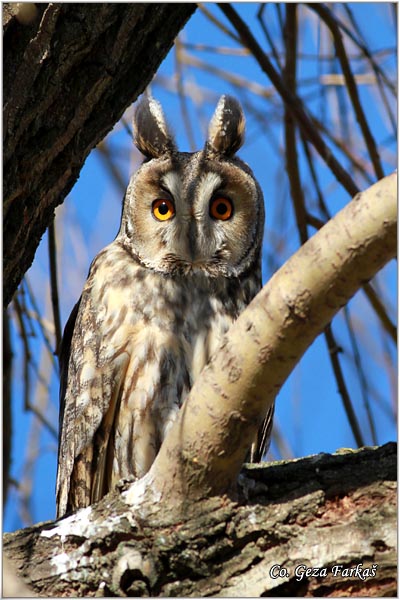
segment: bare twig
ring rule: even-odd
[[[362,397],[371,433],[373,445],[378,445],[375,423],[372,412],[369,398],[367,378],[363,366],[356,336],[352,325],[349,307],[345,306],[343,310],[352,349],[352,353],[361,390]]]
[[[23,381],[24,391],[23,395],[24,399],[24,406],[25,410],[29,410],[30,384],[29,365],[31,357],[30,349],[29,345],[28,336],[25,325],[23,317],[23,311],[17,295],[14,298],[13,302],[17,319],[19,326],[20,335],[24,351],[23,356],[23,374],[24,372]]]
[[[346,157],[350,161],[352,168],[358,171],[365,179],[367,184],[372,185],[375,180],[367,171],[367,165],[363,164],[359,158],[354,155],[348,145],[330,130],[323,122],[323,121],[314,116],[312,118],[315,127],[327,137]]]
[[[386,337],[385,336],[382,340],[383,351],[382,358],[383,363],[386,370],[390,388],[391,390],[391,401],[392,417],[395,424],[398,420],[398,372],[396,368],[396,359],[393,359]]]
[[[180,103],[182,116],[191,151],[195,151],[196,147],[195,137],[194,134],[190,119],[186,100],[186,96],[184,93],[182,63],[182,53],[183,55],[182,45],[178,36],[175,42],[175,61],[176,81],[178,96]]]
[[[381,53],[375,51],[373,56],[363,41],[363,37],[359,29],[348,5],[344,3],[343,6],[349,17],[353,27],[358,35],[356,37],[349,28],[334,14],[333,17],[338,26],[342,29],[355,45],[360,48],[361,53],[368,61],[376,74],[378,79],[381,79],[392,93],[395,97],[397,94],[397,89],[393,82],[387,76],[380,66],[376,61],[377,56]],[[395,56],[397,53],[395,49],[390,52]],[[384,48],[383,53],[387,52]]]
[[[58,288],[57,275],[57,251],[56,242],[55,221],[55,217],[48,226],[48,247],[49,261],[50,277],[51,299],[53,314],[55,333],[55,353],[58,357],[60,351],[62,335]]]
[[[327,208],[322,192],[318,179],[315,167],[307,140],[305,139],[303,134],[301,132],[301,140],[303,148],[304,153],[309,167],[311,177],[317,196],[317,203],[320,211],[327,222],[331,216]],[[311,224],[317,229],[321,228],[321,223],[324,224],[323,220],[318,222],[317,226],[314,219],[314,223],[307,221]],[[308,214],[307,218],[311,220],[311,216],[312,215]]]
[[[34,413],[34,414],[41,423],[41,424],[45,426],[56,441],[58,441],[58,431],[45,415],[38,407],[33,404],[29,402],[28,407],[29,410]]]
[[[260,7],[257,13],[257,18],[259,21],[267,41],[271,49],[272,54],[274,58],[279,69],[282,70],[282,66],[280,57],[272,38],[266,25],[264,19],[264,12],[267,5],[264,3],[260,3]]]
[[[38,408],[30,402],[31,392],[30,367],[34,365],[34,361],[32,359],[26,326],[24,320],[24,314],[26,314],[21,306],[17,296],[15,296],[13,302],[19,326],[20,334],[24,350],[23,366],[24,378],[23,376],[24,388],[24,407],[25,411],[30,411],[34,413],[36,417],[40,420],[42,424],[46,426],[51,434],[57,439],[58,435],[56,429]],[[49,355],[51,358],[52,354]]]
[[[212,74],[226,81],[232,85],[240,87],[264,98],[270,98],[274,95],[274,91],[271,87],[269,88],[261,85],[236,74],[210,64],[202,60],[188,54],[184,53],[181,57],[182,62],[190,66],[196,67]]]
[[[131,125],[127,121],[124,116],[121,118],[121,122],[122,124],[124,129],[128,135],[131,140],[133,136],[133,130]]]
[[[313,227],[317,230],[321,229],[325,224],[325,222],[311,214],[312,213],[307,212],[306,219],[307,217],[307,224],[311,225]]]
[[[39,330],[43,338],[44,342],[51,357],[54,368],[58,375],[58,364],[54,354],[51,342],[48,336],[46,331],[46,327],[40,314],[40,311],[31,285],[29,279],[27,275],[25,275],[20,289],[22,290],[26,289],[29,301],[33,308],[32,312],[37,323],[39,327]],[[31,312],[26,309],[25,313],[28,319],[29,324],[33,332],[33,326],[31,322]]]
[[[277,423],[275,419],[272,434],[272,441],[275,445],[279,452],[280,459],[289,459],[294,457],[294,454],[287,441],[283,435],[278,423]]]
[[[397,329],[391,320],[381,300],[375,291],[370,283],[366,283],[363,288],[366,295],[370,303],[381,322],[386,332],[387,332],[395,345],[397,342]]]
[[[359,447],[364,446],[365,442],[360,429],[356,415],[354,411],[343,375],[338,355],[340,349],[336,343],[330,325],[325,330],[325,337],[327,344],[332,365],[337,383],[338,383],[338,390],[341,396],[346,414],[348,419],[356,442]]]
[[[219,46],[212,46],[207,44],[199,43],[192,43],[185,41],[181,41],[180,43],[185,50],[205,52],[230,56],[248,56],[249,52],[247,48],[234,48]]]
[[[307,217],[304,197],[298,162],[295,128],[295,123],[286,104],[285,106],[285,144],[287,169],[290,185],[291,194],[295,210],[297,225],[299,231],[301,244],[303,244],[308,240],[307,223]],[[358,445],[362,440],[357,420],[352,407],[344,376],[337,353],[338,347],[333,334],[331,324],[325,327],[324,333],[329,351],[329,355],[338,387],[349,422]],[[292,94],[296,96],[296,66],[297,44],[297,4],[286,4],[286,21],[285,28],[286,50],[286,61],[284,75],[285,84]]]
[[[361,129],[377,178],[380,179],[384,177],[384,172],[380,160],[376,144],[369,127],[359,96],[357,87],[339,28],[329,9],[324,4],[310,4],[309,2],[308,6],[317,13],[326,24],[333,36],[336,52],[340,62],[346,82],[346,84],[351,102],[353,106],[356,117]]]
[[[240,41],[238,37],[230,30],[218,19],[207,9],[204,3],[198,4],[198,9],[216,26],[225,34],[229,37],[235,41],[239,43]]]
[[[250,50],[262,69],[269,78],[293,114],[307,137],[313,144],[324,161],[341,184],[352,197],[360,190],[349,174],[336,159],[317,131],[310,118],[304,108],[302,100],[297,96],[292,94],[287,88],[282,79],[254,37],[246,24],[231,5],[232,4],[217,4],[230,21],[238,32],[242,41]]]
[[[116,165],[112,157],[112,153],[110,151],[109,145],[105,139],[95,148],[104,163],[107,169],[110,173],[117,187],[120,192],[122,197],[125,194],[127,182],[119,169]]]
[[[288,105],[285,105],[284,125],[285,139],[286,167],[290,185],[291,196],[295,212],[297,225],[299,232],[301,244],[308,240],[306,212],[305,204],[298,162],[296,136],[296,122],[293,117],[293,113],[289,110]],[[294,96],[296,93],[296,65],[297,43],[297,4],[286,4],[286,22],[285,27],[286,49],[286,62],[284,72],[284,81],[287,88]]]

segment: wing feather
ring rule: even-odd
[[[258,431],[256,440],[253,443],[250,450],[248,461],[252,463],[257,463],[262,461],[268,451],[270,444],[273,425],[274,412],[275,408],[275,404],[272,404],[267,413],[265,417],[261,426]]]
[[[102,497],[107,490],[107,465],[110,461],[108,456],[111,432],[119,402],[121,382],[125,371],[124,362],[128,361],[120,350],[115,352],[115,357],[108,355],[110,343],[108,332],[115,330],[120,324],[120,315],[109,307],[107,293],[99,285],[99,279],[107,281],[107,274],[97,256],[97,269],[103,269],[100,278],[94,262],[81,298],[73,310],[65,328],[60,355],[61,382],[60,387],[60,421],[58,466],[56,490],[57,517],[86,506]]]

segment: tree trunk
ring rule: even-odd
[[[173,43],[179,31],[196,8],[195,4],[67,3],[31,4],[12,3],[3,5],[4,47],[3,186],[3,306],[8,304],[23,275],[32,263],[37,246],[53,215],[55,207],[63,201],[77,179],[88,153],[111,129],[126,109],[146,87]]]
[[[355,452],[346,450],[333,455],[321,454],[294,461],[244,467],[239,480],[239,491],[235,500],[226,496],[205,499],[189,506],[185,516],[175,519],[166,505],[155,505],[132,512],[126,504],[124,488],[107,496],[99,503],[57,522],[41,524],[4,536],[4,551],[33,590],[43,596],[228,596],[232,597],[267,596],[396,596],[396,445],[391,443],[379,448],[366,448]]]

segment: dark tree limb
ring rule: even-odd
[[[191,596],[204,597],[208,595],[238,597],[261,596],[394,596],[396,592],[396,444],[390,443],[382,447],[318,455],[294,461],[244,468],[240,480],[239,496],[235,500],[227,497],[211,497],[191,505],[184,516],[174,517],[165,504],[142,507],[132,514],[124,499],[124,488],[107,496],[99,503],[60,521],[44,523],[4,536],[4,552],[37,594],[48,596]],[[319,576],[305,575],[300,580],[301,565],[320,569]],[[361,562],[365,579],[344,569],[356,568]],[[274,578],[278,571],[273,565],[280,565],[288,575]],[[335,576],[332,568],[341,564],[341,568]]]
[[[175,37],[196,8],[196,4],[122,3],[52,3],[37,5],[29,20],[18,14],[18,4],[3,6],[4,22],[4,97],[3,142],[4,163],[3,170],[3,297],[5,306],[9,303],[23,275],[32,262],[38,244],[53,216],[55,207],[60,204],[71,189],[89,152],[111,129],[126,109],[146,87],[173,43]]]
[[[7,494],[9,481],[11,462],[11,441],[13,428],[12,419],[11,401],[12,373],[13,354],[11,340],[9,316],[6,309],[3,310],[3,334],[2,338],[3,344],[3,431],[3,508],[7,500]]]

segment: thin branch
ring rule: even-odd
[[[113,159],[110,149],[109,145],[105,139],[96,147],[96,151],[97,151],[107,170],[108,170],[122,197],[124,196],[126,189],[126,185],[127,183],[119,168],[116,165]],[[131,128],[126,127],[127,131],[129,132]]]
[[[301,244],[304,244],[308,239],[306,209],[298,161],[296,142],[296,126],[286,104],[285,106],[285,132],[286,166],[290,184],[290,190],[295,210],[297,225],[299,231]],[[355,438],[360,447],[362,438],[358,422],[352,407],[344,376],[337,353],[338,346],[334,337],[330,323],[325,329],[324,333],[334,374],[347,416]],[[296,66],[297,44],[297,4],[286,4],[286,20],[285,29],[286,51],[286,62],[284,74],[285,85],[292,94],[296,96]]]
[[[285,107],[285,145],[287,169],[290,184],[291,196],[294,204],[297,226],[299,231],[301,244],[303,244],[308,240],[306,208],[298,162],[295,124],[286,104]],[[362,445],[362,437],[355,414],[352,407],[344,376],[338,356],[338,348],[332,330],[331,324],[327,324],[324,333],[329,352],[329,356],[348,420],[358,445]],[[285,84],[292,94],[296,95],[296,66],[297,44],[297,4],[286,4],[286,19],[284,36],[286,41],[286,61],[284,73]]]
[[[130,140],[133,138],[133,130],[131,125],[127,121],[124,115],[121,119],[121,123],[122,123],[124,129],[128,135]]]
[[[330,326],[325,329],[325,337],[327,344],[332,366],[336,380],[338,384],[338,390],[342,399],[343,405],[355,440],[358,447],[364,446],[365,442],[358,423],[347,388],[344,378],[338,355],[341,350],[335,340]]]
[[[334,157],[331,151],[322,139],[304,108],[302,100],[297,96],[292,94],[287,88],[282,79],[254,37],[246,24],[241,18],[231,4],[227,4],[219,3],[218,5],[223,12],[238,32],[241,38],[243,44],[247,46],[284,101],[292,112],[297,121],[307,137],[313,144],[324,161],[341,184],[352,197],[360,190],[349,174]]]
[[[202,69],[228,82],[232,85],[241,87],[261,97],[270,99],[274,94],[274,91],[272,87],[266,87],[245,78],[241,76],[218,67],[191,55],[184,53],[181,57],[182,62],[187,65]]]
[[[290,192],[293,203],[300,240],[303,245],[308,238],[306,212],[305,203],[298,162],[296,134],[296,123],[288,106],[285,103],[284,127],[285,141],[286,167],[290,185]],[[286,4],[286,20],[284,33],[286,41],[286,62],[284,70],[283,79],[288,90],[294,95],[296,94],[296,65],[297,43],[297,4]]]
[[[352,353],[356,369],[357,375],[359,379],[362,397],[370,428],[373,446],[378,444],[376,429],[374,420],[369,399],[368,386],[367,378],[362,363],[361,356],[358,345],[356,336],[352,325],[350,312],[348,306],[345,306],[343,310],[352,349]]]
[[[175,42],[175,62],[176,82],[179,101],[184,124],[191,151],[195,151],[196,147],[195,137],[191,123],[188,108],[184,91],[183,81],[182,58],[183,53],[182,45],[178,36]]]
[[[59,297],[57,277],[57,252],[56,241],[55,222],[55,218],[53,218],[48,227],[48,249],[49,259],[50,277],[51,299],[53,314],[55,333],[55,355],[58,356],[60,351],[62,336],[61,322],[59,301]]]
[[[17,294],[14,298],[13,302],[19,326],[20,334],[24,351],[23,354],[23,374],[24,372],[23,380],[24,394],[23,392],[24,402],[24,407],[26,411],[29,409],[30,386],[29,365],[31,356],[28,338],[23,317],[23,310],[20,303]]]
[[[294,457],[293,451],[285,438],[282,434],[281,429],[275,418],[272,433],[272,442],[278,450],[280,459],[286,460]],[[271,453],[271,448],[268,452]]]
[[[211,46],[207,44],[201,43],[193,43],[181,41],[180,43],[185,50],[195,51],[202,52],[206,52],[230,56],[248,56],[249,52],[247,48],[235,48],[219,46]]]
[[[184,49],[189,51],[205,52],[230,56],[249,56],[251,52],[246,48],[233,48],[226,46],[213,46],[203,43],[193,43],[185,41],[181,42]],[[380,57],[384,58],[387,56],[393,56],[397,53],[395,48],[382,48],[375,53],[374,58]],[[315,61],[316,57],[314,53],[298,52],[298,60]],[[271,49],[271,54],[277,62],[280,68],[280,60],[285,57],[283,52],[279,53],[274,45],[274,50]],[[333,54],[325,54],[318,53],[318,62],[322,62],[326,61],[331,62],[335,55]],[[360,61],[364,61],[365,57],[363,53],[349,54],[349,59],[353,62]],[[257,17],[260,22],[260,26],[264,31],[265,23],[259,17],[259,12],[262,16],[266,5],[262,3],[257,13]],[[270,40],[273,40],[267,31]]]
[[[382,357],[385,370],[386,368],[390,390],[391,388],[391,415],[394,423],[398,423],[398,372],[396,367],[397,365],[396,356],[393,361],[393,358],[386,337],[383,337],[382,341],[383,351],[383,355]]]
[[[266,5],[265,3],[261,3],[258,11],[257,12],[257,18],[260,24],[271,50],[273,56],[279,69],[282,70],[282,66],[279,54],[276,48],[272,38],[266,25],[264,21],[264,12]]]
[[[382,79],[394,96],[397,96],[397,88],[375,60],[380,53],[381,52],[385,53],[388,51],[384,49],[379,52],[374,52],[374,57],[371,53],[368,47],[364,44],[362,35],[348,6],[344,3],[342,3],[358,36],[357,38],[346,25],[334,14],[333,17],[338,26],[342,29],[349,38],[353,42],[355,46],[359,47],[361,52],[371,65],[378,78]],[[394,50],[394,57],[398,53]],[[348,58],[352,60],[352,56]]]
[[[24,375],[23,379],[24,391],[23,395],[24,399],[24,410],[33,412],[43,425],[45,425],[53,436],[58,440],[58,433],[52,424],[35,405],[30,402],[31,392],[30,367],[35,365],[32,359],[28,337],[24,320],[24,314],[26,314],[21,306],[17,296],[15,296],[13,302],[18,323],[24,350],[23,369]]]
[[[46,331],[46,327],[40,314],[39,308],[34,294],[27,275],[25,275],[21,286],[21,290],[26,289],[28,296],[29,301],[33,308],[32,312],[36,321],[38,324],[40,332],[43,338],[44,342],[52,361],[55,370],[57,374],[59,373],[57,360],[56,360],[51,343]],[[25,313],[28,319],[28,320],[33,332],[33,326],[31,322],[31,312],[26,309]]]
[[[325,135],[346,157],[350,162],[352,167],[360,173],[365,179],[367,184],[371,185],[376,181],[367,171],[366,167],[360,160],[360,159],[353,155],[348,145],[342,140],[337,136],[334,135],[333,131],[328,128],[322,121],[313,115],[312,120],[315,127]]]
[[[203,13],[209,20],[212,23],[225,34],[230,38],[236,42],[240,43],[239,38],[230,30],[218,19],[209,11],[206,7],[204,3],[198,5],[199,11]]]
[[[311,225],[314,229],[318,230],[322,228],[326,223],[326,222],[322,220],[308,212],[306,216],[307,220],[307,224]]]
[[[281,3],[274,3],[273,5],[276,11],[281,34],[283,35],[284,31],[284,20],[282,12],[283,8]]]
[[[360,126],[372,164],[378,180],[384,177],[384,172],[380,160],[376,144],[371,132],[359,97],[358,90],[347,54],[340,31],[335,19],[332,15],[330,10],[324,4],[312,4],[308,3],[309,8],[316,12],[325,23],[332,34],[334,41],[336,52],[339,59],[346,82],[349,95],[355,114],[357,120]]]
[[[363,289],[371,305],[381,322],[386,332],[388,333],[394,344],[397,344],[397,327],[393,323],[390,318],[387,312],[385,307],[370,283],[368,283],[363,286]]]
[[[56,441],[58,441],[58,432],[56,428],[54,426],[37,406],[29,402],[28,405],[28,410],[29,410],[34,413],[34,414],[41,423],[43,425],[47,428],[49,432]]]
[[[312,181],[317,194],[317,203],[320,210],[326,221],[328,221],[331,217],[325,202],[324,198],[319,182],[314,163],[312,159],[309,145],[303,134],[301,132],[301,140],[304,152],[309,168]],[[322,221],[318,221],[318,225],[308,220],[309,223],[317,229],[318,229],[325,223]],[[307,214],[307,220],[312,218],[310,214]]]

